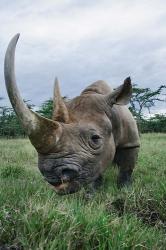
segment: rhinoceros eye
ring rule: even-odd
[[[93,134],[90,136],[90,140],[89,143],[92,148],[97,149],[102,145],[102,138],[97,134]]]
[[[91,136],[91,141],[92,139],[93,143],[97,144],[100,139],[101,139],[99,135],[96,134]]]

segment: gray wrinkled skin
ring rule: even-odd
[[[65,104],[69,112],[76,120],[70,124],[63,124],[62,134],[55,148],[52,149],[52,153],[47,155],[39,154],[39,169],[45,177],[48,182],[56,186],[56,183],[60,184],[64,169],[76,170],[74,177],[64,189],[57,189],[57,192],[61,194],[74,192],[79,190],[83,186],[90,183],[94,183],[102,174],[110,162],[114,162],[119,165],[120,169],[118,180],[118,185],[128,184],[130,181],[132,172],[137,158],[139,143],[139,139],[136,124],[129,110],[124,106],[108,106],[101,94],[96,93],[96,86],[100,87],[102,83],[108,91],[108,86],[105,82],[98,81],[95,85],[95,89],[93,92],[93,83],[91,86],[91,93],[84,92],[78,97]],[[125,155],[129,155],[130,156],[125,160],[120,150],[121,148],[127,151]],[[99,137],[95,141],[91,140],[94,135]],[[122,156],[123,160],[118,164],[120,156]],[[131,153],[132,157],[128,154],[129,150],[134,153]]]
[[[103,164],[108,158],[112,158],[115,151],[114,144],[110,144],[109,140],[112,137],[110,128],[107,123],[103,128],[103,130],[99,129],[93,129],[97,126],[90,125],[92,126],[70,125],[65,125],[64,132],[52,153],[48,154],[39,154],[39,163],[38,165],[41,172],[45,177],[47,181],[51,184],[61,183],[60,177],[61,177],[64,169],[70,169],[75,171],[74,177],[69,186],[67,190],[60,190],[59,189],[60,193],[67,192],[72,192],[76,191],[83,185],[85,185],[95,181],[102,173],[104,171]],[[90,139],[94,135],[99,135],[100,139],[95,143]],[[109,155],[107,149],[108,145],[110,150]]]

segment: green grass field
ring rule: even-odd
[[[105,175],[104,184],[93,196],[89,197],[86,194],[85,189],[78,193],[66,196],[58,196],[43,179],[37,168],[37,154],[31,145],[28,140],[21,139],[15,140],[0,140],[0,249],[25,249],[72,250],[76,249],[80,250],[97,249],[105,250],[131,249],[166,249],[166,134],[144,134],[141,139],[141,150],[137,166],[134,173],[134,179],[133,186],[129,188],[123,188],[121,191],[116,188],[116,182],[117,170],[110,167]]]

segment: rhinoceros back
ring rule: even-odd
[[[85,89],[81,94],[81,95],[84,94],[90,93],[93,94],[94,92],[94,94],[98,93],[96,94],[101,94],[105,95],[111,93],[112,91],[111,87],[104,81],[100,80],[98,81],[97,81],[92,84]]]

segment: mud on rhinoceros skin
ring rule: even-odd
[[[117,179],[117,183],[119,187],[130,183],[132,174],[137,158],[139,147],[139,137],[136,123],[131,113],[125,105],[129,103],[132,92],[131,77],[126,78],[123,84],[113,91],[106,82],[100,80],[87,87],[80,95],[69,101],[64,101],[61,97],[58,80],[55,80],[54,97],[53,96],[54,108],[52,119],[45,118],[30,110],[23,101],[20,95],[16,84],[14,68],[15,49],[19,36],[18,34],[10,41],[5,58],[5,65],[4,69],[6,86],[11,103],[22,125],[27,132],[31,142],[38,152],[38,166],[40,171],[44,177],[55,189],[60,194],[66,194],[76,192],[82,187],[91,184],[101,183],[101,177],[110,162],[116,163],[119,167],[119,175]]]

